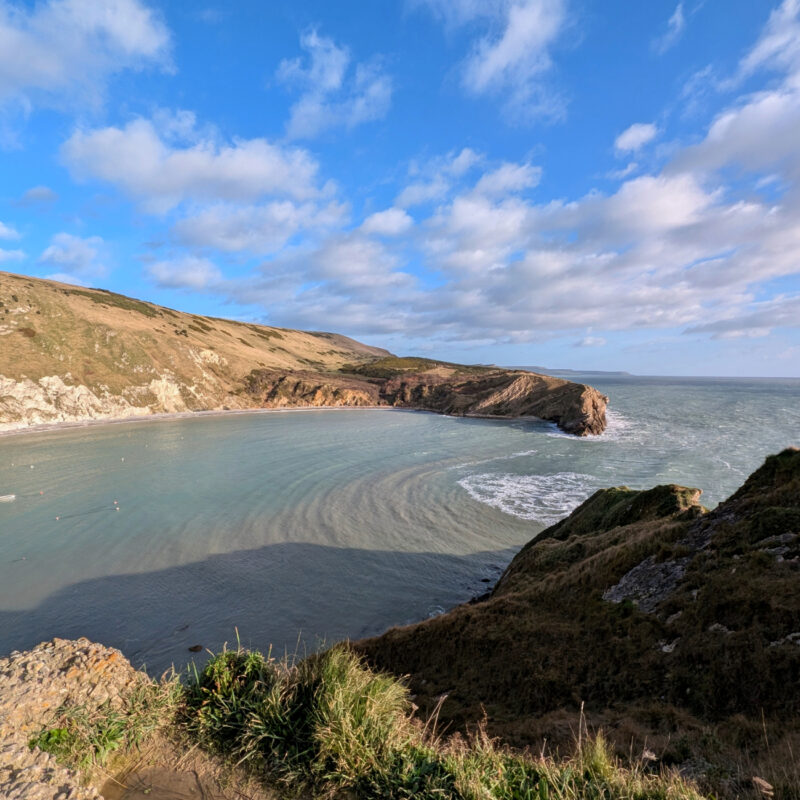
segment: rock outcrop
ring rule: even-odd
[[[119,704],[122,696],[137,682],[144,679],[117,650],[92,643],[85,639],[74,641],[55,639],[26,652],[15,652],[5,658],[0,658],[0,797],[16,800],[95,800],[99,796],[96,788],[83,786],[79,775],[74,771],[60,766],[52,755],[29,746],[29,741],[52,722],[58,709],[65,705],[83,708],[89,713],[104,703]]]

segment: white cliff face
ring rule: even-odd
[[[154,404],[138,404],[111,392],[94,391],[83,385],[69,383],[71,378],[68,374],[63,377],[58,375],[46,376],[36,381],[25,379],[19,381],[0,375],[0,430],[12,430],[35,425],[86,420],[121,418],[163,412],[186,411],[187,407],[181,396],[179,386],[167,376],[152,380],[149,384],[137,388],[139,393],[145,393],[156,399]]]
[[[148,388],[156,398],[155,409],[150,413],[158,413],[162,412],[171,413],[183,412],[189,410],[181,394],[180,387],[174,380],[167,376],[163,376],[158,379],[154,379],[149,383]]]

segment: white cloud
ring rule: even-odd
[[[325,130],[337,127],[351,129],[362,123],[381,119],[388,113],[392,95],[392,80],[377,63],[356,64],[354,69],[350,70],[351,56],[349,50],[312,30],[301,37],[300,43],[307,55],[306,59],[282,60],[277,71],[277,78],[290,86],[298,86],[303,93],[292,106],[287,127],[287,136],[293,139],[314,137]]]
[[[0,263],[11,261],[19,261],[25,259],[25,254],[21,249],[9,250],[0,248]]]
[[[773,10],[759,39],[740,64],[740,74],[748,75],[765,66],[796,71],[800,68],[800,0],[784,0],[779,7]]]
[[[188,247],[268,254],[251,277],[226,280],[213,260],[195,256],[163,260],[150,267],[151,277],[163,285],[209,289],[264,309],[272,321],[295,327],[338,329],[364,336],[397,334],[430,341],[529,342],[559,335],[577,346],[600,346],[611,330],[676,329],[707,337],[760,336],[775,326],[798,327],[797,281],[800,276],[800,142],[796,136],[800,98],[794,63],[785,44],[763,49],[773,54],[757,63],[784,71],[762,91],[738,97],[712,121],[699,144],[674,151],[664,168],[642,175],[636,166],[621,172],[612,192],[591,191],[580,197],[542,201],[529,190],[540,180],[539,168],[529,163],[493,163],[467,148],[411,165],[395,203],[352,227],[348,211],[319,186],[315,163],[303,150],[292,151],[255,140],[221,144],[213,132],[199,135],[193,119],[154,120],[137,129],[105,128],[124,142],[141,136],[158,157],[148,156],[147,146],[104,150],[104,140],[85,133],[73,166],[89,163],[86,173],[114,182],[146,206],[166,208],[182,203],[172,230],[177,240]],[[623,152],[635,152],[658,134],[654,125],[639,124],[620,135]],[[282,169],[266,170],[271,180],[252,177],[263,166],[258,157],[233,170],[228,165],[262,150],[272,154]],[[475,1],[474,24],[485,24],[487,3],[502,21],[501,0]],[[333,62],[317,78],[324,85],[336,85],[343,73]],[[305,174],[286,168],[291,152],[309,167]],[[766,302],[776,284],[788,295]],[[413,222],[404,208],[416,205]],[[759,42],[771,36],[769,25]]]
[[[658,54],[662,54],[675,45],[681,36],[685,28],[686,23],[683,6],[683,2],[679,2],[667,23],[667,29],[665,33],[657,38],[652,43],[652,47]]]
[[[361,225],[361,229],[364,233],[381,235],[386,236],[396,236],[406,232],[413,226],[413,220],[403,209],[397,208],[391,208],[383,211],[374,213],[368,217]]]
[[[158,14],[138,0],[48,0],[27,8],[0,1],[0,105],[13,100],[28,108],[34,103],[59,106],[77,100],[94,103],[101,99],[108,77],[122,70],[153,65],[169,67],[170,34]]]
[[[165,288],[187,288],[195,290],[203,290],[222,280],[222,275],[219,269],[208,259],[191,256],[185,256],[177,259],[158,261],[148,266],[148,273],[158,286]]]
[[[20,238],[19,233],[13,227],[3,223],[4,222],[0,221],[0,239],[16,239]]]
[[[347,217],[347,206],[333,202],[321,206],[311,202],[297,204],[288,199],[257,205],[238,206],[229,204],[216,204],[191,214],[175,223],[172,231],[180,242],[195,247],[208,247],[230,252],[248,252],[263,255],[275,252],[285,246],[290,239],[302,231],[313,231],[315,235],[322,235],[343,223]]]
[[[197,135],[195,141],[181,145],[170,143],[152,121],[140,118],[129,122],[124,128],[112,127],[76,132],[62,145],[61,156],[71,171],[77,178],[96,178],[117,186],[139,202],[145,210],[162,214],[186,200],[251,202],[269,196],[285,196],[300,201],[318,196],[321,192],[315,184],[318,165],[305,150],[277,145],[262,138],[237,140],[232,143],[221,143],[210,137]]]
[[[657,126],[651,123],[634,123],[617,136],[614,143],[615,149],[620,153],[634,152],[639,150],[645,145],[652,141],[658,135],[658,130]]]
[[[24,192],[20,198],[16,201],[16,205],[27,207],[44,207],[50,205],[58,200],[58,194],[53,190],[46,186],[41,185],[32,187]]]
[[[537,186],[541,179],[541,168],[528,164],[521,164],[505,163],[493,171],[485,174],[480,178],[475,187],[476,193],[494,196],[500,196],[525,190]]]
[[[445,197],[450,187],[450,183],[441,176],[436,176],[428,180],[411,183],[402,190],[398,196],[396,201],[399,206],[407,208],[423,204],[441,199]]]
[[[463,65],[462,84],[470,93],[479,94],[490,92],[508,94],[507,108],[517,116],[525,118],[545,117],[558,118],[563,115],[563,101],[547,88],[543,80],[552,67],[551,49],[566,27],[567,21],[566,0],[435,0],[418,0],[417,5],[425,5],[449,26],[478,25],[486,31],[473,44],[472,51]]]
[[[800,328],[800,295],[786,297],[784,296],[753,304],[749,313],[726,318],[709,323],[696,325],[686,330],[688,334],[711,333],[714,338],[759,338],[767,335],[775,328]]]
[[[612,170],[606,173],[606,177],[613,180],[621,180],[635,173],[639,166],[637,162],[631,161],[624,167],[618,170]]]
[[[95,236],[83,238],[67,233],[62,232],[53,236],[50,245],[43,251],[38,260],[40,264],[60,269],[62,277],[66,274],[79,279],[103,276],[107,274],[108,270],[103,261],[102,253],[104,245],[102,238]]]
[[[455,182],[462,178],[480,163],[483,157],[470,148],[464,148],[457,153],[453,152],[442,158],[436,158],[421,166],[413,162],[409,171],[412,180],[399,194],[396,200],[398,206],[406,208],[440,200],[445,197]]]

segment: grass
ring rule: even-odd
[[[571,759],[536,758],[507,751],[480,730],[469,738],[455,737],[447,742],[436,736],[434,720],[425,725],[413,717],[414,708],[405,685],[389,675],[372,672],[352,650],[339,646],[292,665],[247,650],[224,651],[213,658],[200,673],[195,673],[185,693],[184,726],[207,748],[227,756],[268,781],[277,781],[295,791],[306,790],[319,797],[398,798],[486,800],[575,800],[587,798],[610,800],[694,800],[702,797],[696,789],[673,774],[648,771],[643,765],[622,766],[614,757],[602,736],[585,737]]]
[[[42,730],[28,742],[32,749],[36,747],[54,755],[61,764],[90,774],[98,767],[104,767],[113,754],[129,754],[135,751],[155,733],[170,725],[174,720],[183,689],[175,678],[158,683],[141,679],[126,695],[121,705],[116,706],[107,702],[95,708],[84,706],[66,706],[59,709],[53,725]]]
[[[85,297],[95,303],[125,310],[136,312],[144,315],[153,318],[159,315],[159,309],[151,304],[102,289],[81,290],[77,289],[63,290],[67,295],[79,295]]]
[[[80,770],[88,781],[103,773],[103,768],[131,761],[154,736],[167,736],[187,753],[198,747],[247,779],[290,795],[304,794],[322,798],[415,798],[427,800],[701,800],[702,796],[692,784],[669,772],[649,769],[644,761],[623,765],[615,758],[602,735],[590,736],[584,728],[571,758],[560,759],[512,752],[488,737],[482,726],[467,737],[457,735],[446,740],[437,734],[435,716],[426,723],[414,717],[415,708],[405,685],[390,675],[372,672],[350,648],[341,645],[294,663],[243,649],[226,650],[213,657],[201,671],[193,670],[185,685],[176,676],[158,683],[142,679],[117,706],[106,703],[97,708],[65,707],[58,710],[54,722],[31,740],[30,745],[54,754],[61,764]]]
[[[445,368],[451,370],[458,375],[468,375],[479,374],[492,371],[496,368],[474,365],[463,365],[416,357],[405,357],[387,356],[362,365],[348,364],[340,368],[340,372],[362,375],[375,378],[390,379],[411,372],[422,372],[437,368]]]

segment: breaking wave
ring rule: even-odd
[[[466,476],[458,482],[476,501],[489,505],[516,517],[537,521],[547,525],[553,524],[568,514],[591,494],[598,486],[597,479],[589,475],[572,472],[562,472],[549,475],[526,475],[485,473]]]

